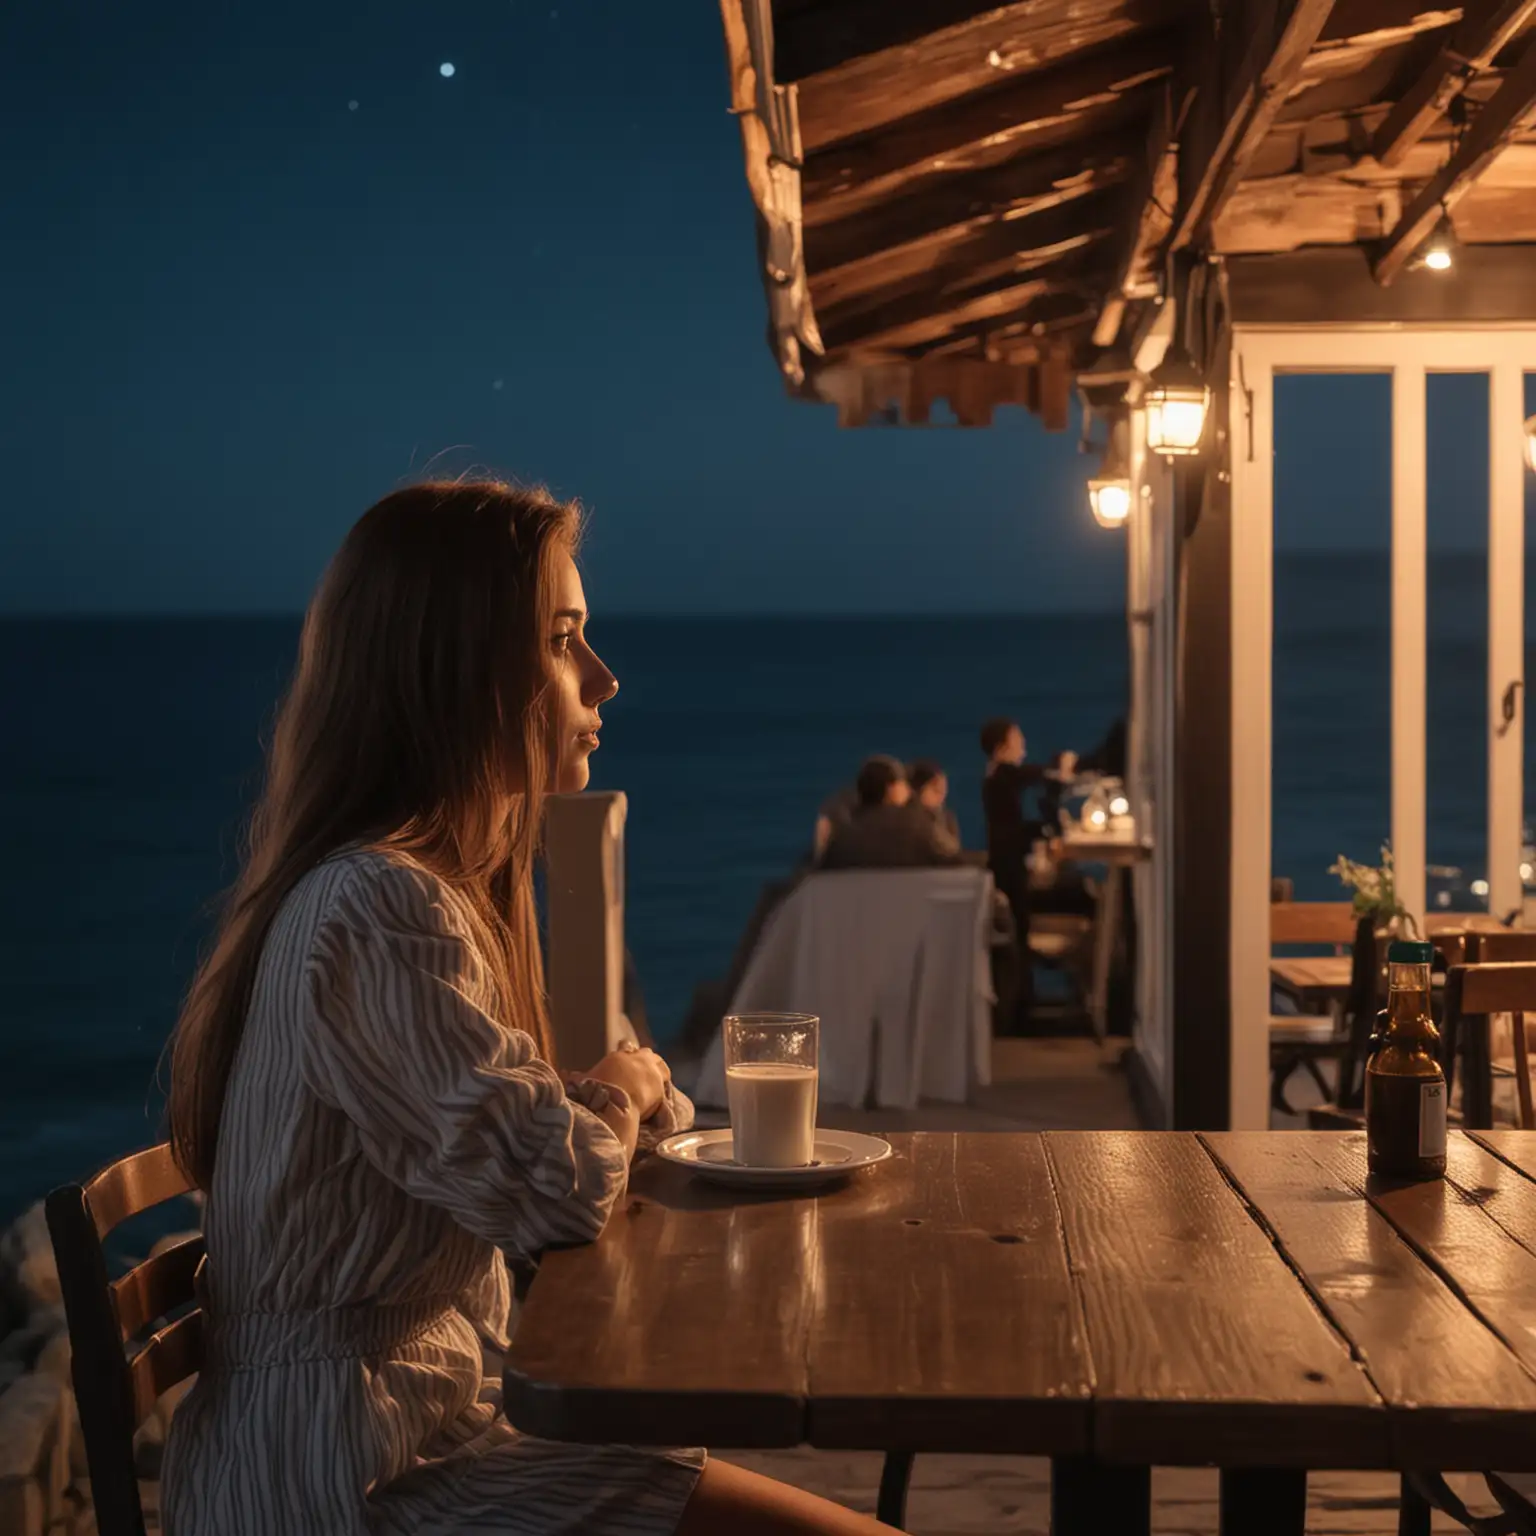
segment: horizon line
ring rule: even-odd
[[[1048,618],[1052,619],[1124,617],[1124,604],[1107,607],[1000,610],[914,610],[880,609],[841,611],[829,609],[778,610],[708,610],[695,607],[661,610],[605,610],[594,616],[599,622],[645,620],[709,620],[726,622],[815,620],[843,622],[909,620],[957,621]],[[121,621],[126,622],[173,621],[198,622],[223,621],[302,621],[304,609],[252,609],[208,610],[184,609],[110,609],[0,610],[0,623]]]

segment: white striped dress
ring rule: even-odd
[[[501,1533],[649,1536],[673,1531],[698,1478],[705,1453],[564,1445],[519,1435],[500,1414],[500,1381],[484,1377],[481,1342],[505,1348],[511,1303],[504,1253],[529,1257],[550,1243],[594,1239],[627,1181],[623,1146],[601,1120],[567,1097],[558,1074],[536,1056],[532,1038],[491,1018],[482,965],[455,895],[410,859],[359,849],[330,858],[298,883],[268,936],[222,1117],[215,1178],[206,1203],[208,1352],[203,1372],[172,1420],[161,1484],[166,1536],[426,1536]]]

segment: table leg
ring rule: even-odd
[[[885,1455],[877,1500],[877,1520],[897,1530],[905,1530],[906,1504],[914,1453],[907,1451],[889,1451]]]
[[[1058,1457],[1052,1461],[1051,1508],[1051,1536],[1148,1536],[1151,1523],[1150,1468],[1109,1464],[1090,1457]]]
[[[1220,1473],[1219,1524],[1220,1536],[1304,1536],[1306,1520],[1307,1475],[1304,1470],[1265,1468],[1227,1468]]]
[[[1430,1536],[1431,1529],[1432,1509],[1429,1503],[1406,1476],[1400,1480],[1400,1499],[1397,1529],[1398,1536]]]
[[[1110,979],[1117,943],[1123,867],[1111,864],[1100,884],[1096,905],[1093,962],[1089,1008],[1094,1036],[1101,1042],[1107,1039]]]

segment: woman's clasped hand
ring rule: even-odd
[[[641,1122],[651,1118],[664,1102],[671,1073],[664,1059],[651,1049],[630,1047],[612,1051],[582,1075],[620,1088],[625,1092]]]

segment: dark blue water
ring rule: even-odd
[[[258,779],[261,741],[293,657],[298,622],[288,619],[0,622],[0,854],[0,1221],[48,1189],[157,1134],[156,1062],[208,927],[212,901],[234,874],[242,815]],[[624,685],[607,718],[594,784],[629,792],[629,930],[654,1031],[664,1039],[680,1025],[695,981],[722,971],[761,882],[784,871],[805,847],[818,802],[871,751],[933,756],[950,765],[954,802],[969,842],[980,837],[978,722],[992,712],[1022,718],[1034,754],[1094,744],[1125,700],[1124,621],[1103,617],[926,620],[608,620],[593,635]],[[1339,852],[1369,858],[1388,829],[1386,567],[1384,559],[1287,559],[1277,575],[1276,872],[1292,874],[1301,896],[1331,894],[1327,866]],[[1466,557],[1433,574],[1431,858],[1477,871],[1483,834],[1483,566]]]

